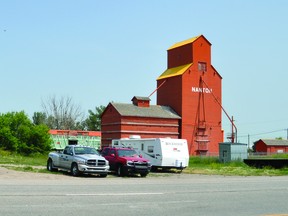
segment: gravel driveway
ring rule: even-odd
[[[71,176],[67,175],[60,175],[44,173],[25,172],[21,171],[17,171],[5,168],[6,167],[2,167],[7,165],[5,165],[0,165],[0,180],[2,180],[13,179],[13,180],[17,179],[21,180],[22,179],[29,179],[33,180],[40,179],[62,179],[71,178]]]

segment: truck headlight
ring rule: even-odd
[[[86,161],[84,160],[77,160],[76,162],[79,164],[85,165]]]
[[[133,161],[128,161],[125,163],[129,166],[133,166],[134,165]]]

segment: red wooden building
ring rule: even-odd
[[[222,110],[220,105],[222,100],[222,78],[211,63],[211,43],[202,35],[177,43],[168,49],[168,63],[167,70],[160,75],[157,80],[157,105],[149,105],[150,99],[143,97],[136,97],[132,98],[133,104],[109,103],[102,115],[101,132],[102,130],[102,145],[110,145],[112,139],[128,137],[132,135],[139,135],[143,138],[167,137],[187,139],[188,142],[190,155],[207,154],[218,154],[218,144],[223,142],[223,135],[221,119]]]
[[[132,104],[118,103],[109,103],[102,115],[101,122],[101,133],[102,131],[101,143],[102,147],[111,144],[111,139],[128,138],[134,135],[138,135],[142,138],[159,138],[164,137],[179,138],[179,120],[181,117],[173,110],[168,106],[150,105],[150,99],[147,97],[132,97]]]
[[[255,152],[258,153],[265,154],[270,155],[268,154],[283,153],[288,153],[288,140],[284,140],[268,139],[261,139],[255,142],[254,143]]]
[[[218,154],[218,144],[223,141],[223,134],[221,121],[222,119],[222,111],[220,105],[222,101],[222,78],[211,63],[211,43],[202,35],[177,43],[168,49],[168,69],[158,77],[157,82],[158,91],[157,92],[157,105],[163,105],[170,106],[181,116],[180,131],[179,138],[187,139],[189,146],[189,150],[191,155],[206,154]]]

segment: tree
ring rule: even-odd
[[[81,110],[80,106],[73,103],[72,98],[70,97],[62,97],[59,99],[56,98],[56,96],[54,96],[49,98],[46,102],[42,101],[42,107],[44,110],[44,112],[47,117],[47,121],[46,123],[50,129],[70,130],[74,130],[81,129],[81,123],[83,122],[84,118],[84,114]]]
[[[49,151],[51,147],[51,142],[49,132],[48,134],[49,128],[44,125],[37,125],[33,124],[26,114],[22,111],[23,112],[12,112],[0,115],[0,148],[11,151],[15,151],[18,153],[27,155],[38,152],[39,153],[43,153]]]
[[[93,110],[88,110],[89,115],[85,122],[85,127],[86,125],[87,130],[94,131],[100,131],[101,129],[101,116],[106,107],[102,105],[95,107],[95,112],[91,111]]]
[[[37,125],[46,124],[47,124],[47,117],[45,113],[43,112],[34,112],[33,117],[32,115],[33,124]]]

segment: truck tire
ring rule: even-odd
[[[117,170],[116,171],[118,176],[120,177],[124,175],[124,172],[123,167],[121,164],[117,166]]]
[[[58,171],[58,169],[54,167],[53,162],[51,158],[49,158],[47,162],[47,170],[51,172],[56,171]]]
[[[104,177],[103,178],[107,177],[108,174],[100,174],[100,177]]]
[[[80,170],[79,172],[78,165],[75,163],[74,162],[71,166],[71,174],[76,177],[77,176],[81,175],[80,174]]]
[[[145,177],[149,174],[147,173],[140,173],[141,178],[142,177]]]

